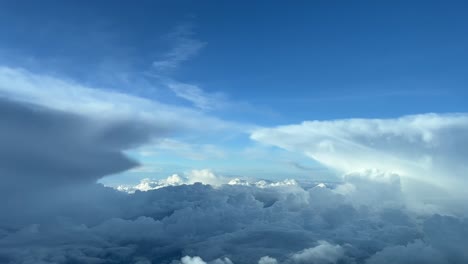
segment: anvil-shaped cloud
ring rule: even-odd
[[[422,114],[390,119],[349,119],[325,121],[310,121],[299,124],[260,129],[253,132],[251,138],[266,144],[272,145],[292,151],[301,152],[327,166],[345,174],[358,171],[369,170],[377,170],[381,172],[398,174],[402,177],[404,189],[409,193],[416,193],[418,188],[429,185],[458,198],[465,195],[464,188],[468,182],[468,167],[466,163],[468,156],[468,114]],[[438,195],[434,193],[429,195]]]

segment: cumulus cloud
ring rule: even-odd
[[[318,264],[330,264],[335,263],[339,260],[344,257],[344,250],[341,246],[337,245],[332,245],[325,241],[319,241],[317,246],[312,248],[305,249],[297,253],[292,256],[292,260],[296,263],[300,263],[307,264],[305,263]]]
[[[133,193],[136,191],[147,191],[154,190],[170,186],[188,185],[189,184],[199,183],[216,187],[226,184],[230,185],[249,186],[254,186],[258,188],[270,188],[286,186],[297,186],[298,184],[294,179],[286,179],[282,181],[256,180],[248,180],[217,175],[212,171],[208,169],[202,169],[200,170],[192,170],[182,175],[174,174],[164,179],[155,179],[145,178],[135,185],[120,185],[114,188],[118,190],[129,193]],[[320,183],[315,186],[318,187],[325,187],[324,183]]]
[[[258,262],[258,264],[276,264],[278,263],[276,259],[274,258],[272,258],[268,256],[263,256]]]
[[[136,191],[147,191],[154,190],[170,186],[177,186],[185,184],[189,184],[200,183],[209,185],[216,186],[227,183],[228,179],[224,177],[216,175],[210,170],[206,169],[200,170],[192,170],[182,176],[177,175],[179,174],[174,174],[164,179],[159,180],[146,178],[141,180],[137,185],[120,185],[116,187],[117,190],[129,193],[133,193]]]
[[[202,258],[195,256],[197,257],[194,257],[186,256],[182,258],[181,261],[182,264],[206,264],[206,262],[201,259]]]

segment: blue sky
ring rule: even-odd
[[[128,154],[152,169],[127,172],[111,181],[130,181],[144,177],[158,177],[195,168],[210,168],[228,175],[279,177],[284,175],[325,177],[327,173],[314,161],[281,145],[265,146],[250,139],[252,129],[300,123],[306,120],[326,120],[356,118],[396,118],[406,115],[430,113],[462,113],[468,111],[468,50],[468,4],[464,1],[298,1],[293,4],[279,1],[238,2],[218,1],[141,1],[137,3],[108,1],[1,1],[0,6],[0,66],[21,68],[38,75],[47,76],[106,91],[113,91],[196,112],[205,117],[235,123],[230,131],[207,133],[202,131],[177,133],[158,142],[155,150],[129,149]]]

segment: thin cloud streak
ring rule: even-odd
[[[185,25],[179,25],[175,30],[175,31],[166,36],[166,40],[174,43],[174,45],[170,51],[161,56],[160,60],[155,60],[152,64],[153,69],[156,74],[167,74],[172,71],[178,68],[180,64],[190,59],[198,54],[202,48],[206,46],[206,43],[194,38],[193,25],[183,24]]]

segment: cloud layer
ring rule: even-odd
[[[5,263],[214,263],[442,263],[463,263],[468,257],[463,246],[467,243],[468,220],[451,216],[418,214],[407,209],[401,199],[399,180],[380,184],[365,175],[350,175],[350,181],[331,188],[320,186],[304,188],[297,184],[283,184],[261,187],[235,184],[213,187],[198,183],[189,185],[171,186],[133,194],[113,193],[105,205],[110,213],[102,219],[92,215],[94,224],[86,224],[64,212],[55,215],[42,224],[31,223],[20,228],[2,228],[0,234],[0,259]],[[345,185],[354,185],[354,191],[345,193],[339,188]],[[380,192],[387,192],[387,188],[395,191],[392,195],[382,196]],[[363,194],[367,189],[375,189],[373,193]],[[104,197],[96,197],[95,202],[103,201]],[[382,202],[376,205],[375,200]]]

